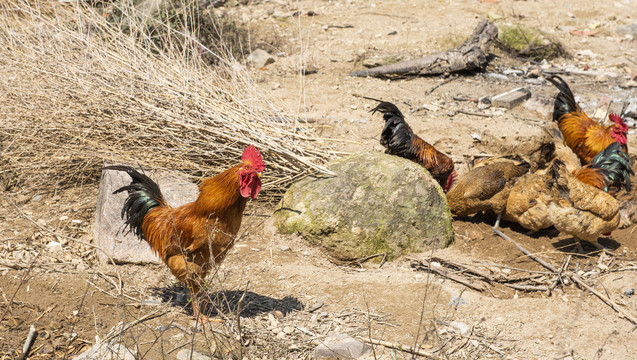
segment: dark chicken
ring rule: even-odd
[[[385,121],[385,125],[382,131],[380,142],[386,149],[386,153],[402,157],[413,161],[423,166],[440,185],[445,193],[449,191],[457,175],[454,169],[454,164],[451,158],[437,150],[415,134],[405,120],[403,115],[400,111],[394,104],[383,101],[371,110],[372,114],[376,112],[381,112]]]

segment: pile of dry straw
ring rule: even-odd
[[[184,172],[196,179],[213,175],[237,163],[246,144],[254,144],[261,149],[268,167],[264,177],[266,197],[279,194],[296,178],[312,171],[322,171],[321,164],[332,156],[332,152],[319,142],[302,122],[280,112],[255,85],[244,69],[224,53],[214,53],[220,59],[217,67],[204,66],[196,54],[206,50],[193,39],[189,51],[158,48],[133,22],[126,25],[132,30],[125,34],[93,9],[79,5],[44,9],[39,1],[11,0],[0,4],[0,183],[5,188],[42,191],[81,186],[96,186],[104,162],[138,164],[148,169],[164,169]]]

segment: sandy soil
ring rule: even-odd
[[[54,237],[40,226],[90,243],[94,214],[78,204],[95,201],[97,189],[88,194],[72,189],[63,193],[2,198],[0,217],[0,274],[0,356],[16,358],[32,323],[39,330],[30,358],[71,358],[108,334],[118,323],[128,324],[148,314],[158,315],[117,335],[117,339],[149,359],[174,358],[178,351],[191,346],[205,353],[226,343],[237,349],[237,337],[243,342],[242,356],[255,359],[310,358],[317,339],[335,331],[418,347],[451,358],[561,359],[632,359],[637,351],[636,327],[593,295],[571,284],[559,285],[551,293],[518,291],[493,284],[483,293],[415,268],[413,259],[434,256],[478,267],[492,274],[527,274],[507,267],[541,272],[545,270],[509,243],[490,232],[495,217],[483,215],[455,220],[456,241],[451,247],[383,264],[368,262],[359,267],[341,266],[297,237],[277,234],[270,217],[276,205],[251,203],[241,239],[211,281],[218,305],[229,315],[225,323],[213,329],[230,336],[212,342],[215,331],[193,331],[184,291],[163,265],[99,265],[91,248],[59,237],[65,250],[54,254],[42,249]],[[618,76],[565,76],[586,111],[592,115],[603,94],[616,101],[636,97],[635,89],[619,87],[636,68],[635,41],[627,41],[614,32],[615,27],[636,22],[637,8],[629,1],[586,1],[561,3],[546,0],[485,2],[473,1],[288,1],[257,2],[228,9],[269,35],[277,47],[256,44],[276,55],[275,63],[253,71],[257,83],[282,107],[308,121],[338,152],[383,151],[378,141],[382,117],[368,113],[374,103],[355,94],[396,102],[417,134],[452,156],[460,173],[468,169],[468,160],[481,154],[502,154],[542,133],[542,126],[550,123],[547,107],[517,107],[513,109],[478,109],[475,103],[453,101],[453,96],[488,97],[525,85],[536,95],[552,98],[557,91],[549,84],[528,83],[525,76],[508,75],[506,80],[488,75],[511,69],[532,70],[536,65],[509,57],[497,50],[486,72],[465,74],[427,94],[444,77],[419,77],[396,80],[347,77],[348,72],[359,69],[363,57],[398,55],[411,58],[446,49],[462,42],[477,23],[491,13],[503,16],[509,21],[539,28],[561,41],[574,58],[553,60],[550,65],[614,73]],[[637,297],[625,296],[637,280],[635,268],[637,239],[631,227],[615,231],[600,243],[612,248],[616,256],[602,257],[596,252],[571,257],[569,268],[588,273],[590,286],[609,297],[632,316],[637,316]],[[551,229],[527,236],[521,227],[504,223],[503,230],[523,246],[559,266],[569,257],[573,240]],[[601,33],[588,38],[569,34],[570,29],[584,29],[599,20]],[[377,358],[409,358],[408,354],[377,347]],[[551,279],[537,272],[537,284],[551,285]],[[122,279],[124,296],[117,296],[118,272]],[[457,110],[480,112],[489,117],[461,114]],[[303,14],[313,11],[316,16],[291,17],[296,10]],[[235,314],[238,306],[244,309],[238,327]],[[634,149],[637,142],[630,132],[629,149]],[[317,71],[305,76],[299,74],[299,68]],[[469,326],[469,333],[460,334],[462,325]],[[478,134],[483,141],[477,143],[471,135]]]

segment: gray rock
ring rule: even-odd
[[[106,251],[117,263],[161,263],[160,259],[154,254],[146,242],[137,238],[133,234],[124,229],[124,221],[121,217],[122,207],[127,196],[126,192],[113,194],[114,191],[125,185],[130,184],[131,180],[129,175],[120,171],[109,170],[103,172],[99,188],[96,211],[96,217],[94,231],[94,243]],[[158,183],[165,199],[171,206],[175,207],[195,200],[198,194],[198,187],[184,178],[180,178],[174,175],[167,175],[156,177],[152,175],[148,175]],[[102,251],[97,251],[98,257],[102,263],[108,263],[108,258]]]
[[[463,298],[462,299],[461,294],[456,296],[455,296],[450,300],[449,305],[452,306],[459,307],[457,306],[467,305],[470,303]]]
[[[616,33],[620,35],[630,35],[637,36],[637,23],[617,27],[616,29]]]
[[[395,156],[373,152],[356,154],[326,165],[337,176],[317,178],[308,177],[291,186],[283,197],[280,207],[275,213],[275,221],[281,233],[299,233],[312,243],[321,246],[338,258],[358,258],[379,253],[387,253],[388,260],[410,252],[421,252],[449,245],[453,240],[452,218],[442,189],[426,170],[414,162]]]
[[[275,62],[275,58],[266,51],[261,49],[257,49],[251,53],[247,58],[247,62],[258,68],[261,68]]]
[[[331,334],[320,344],[314,349],[314,359],[357,359],[372,352],[370,346],[355,339],[345,334]]]
[[[213,358],[211,357],[201,353],[194,350],[192,352],[192,357],[191,354],[191,350],[189,349],[183,349],[178,352],[176,356],[176,360],[209,360]]]
[[[73,358],[73,360],[136,360],[135,352],[118,343],[98,343],[83,353]]]
[[[455,328],[459,331],[461,335],[464,335],[468,333],[471,329],[472,328],[468,325],[462,322],[454,321],[453,320],[450,324],[451,327]]]

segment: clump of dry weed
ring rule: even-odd
[[[104,162],[138,164],[151,168],[181,171],[195,178],[213,175],[238,162],[245,144],[253,144],[262,150],[267,167],[264,179],[266,197],[279,194],[296,178],[310,171],[322,171],[321,164],[333,154],[320,143],[304,123],[279,111],[257,87],[243,66],[221,47],[212,52],[193,38],[183,43],[183,47],[160,47],[132,17],[128,25],[133,31],[123,32],[108,22],[102,14],[82,5],[47,8],[42,4],[19,0],[11,0],[0,5],[3,16],[0,22],[0,84],[2,117],[0,131],[0,183],[4,190],[12,187],[27,190],[52,191],[58,188],[95,185]],[[217,59],[215,67],[206,66],[199,55],[203,51]],[[166,36],[188,35],[166,25]]]

